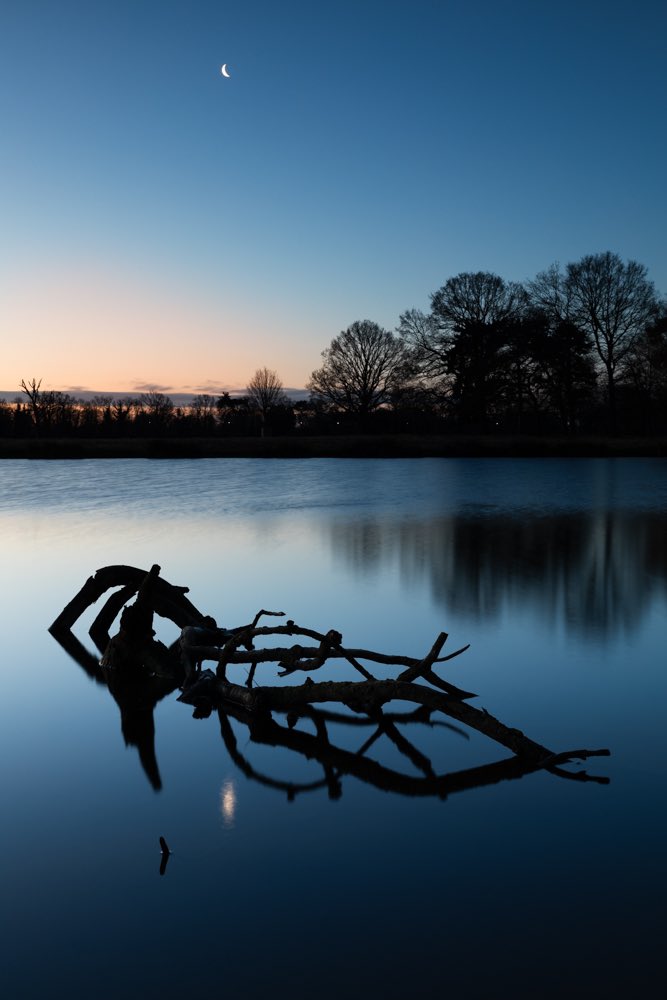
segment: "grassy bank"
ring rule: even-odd
[[[189,458],[236,457],[261,458],[426,457],[556,457],[560,456],[589,457],[654,456],[667,457],[667,438],[617,438],[595,437],[581,438],[474,436],[361,435],[357,436],[307,437],[149,439],[0,439],[0,458],[59,459],[122,458]]]

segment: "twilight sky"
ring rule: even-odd
[[[275,368],[287,387],[302,387],[331,339],[354,320],[369,318],[393,330],[402,310],[429,307],[429,295],[459,271],[491,270],[510,280],[528,279],[557,259],[564,263],[606,249],[645,264],[660,293],[667,293],[667,225],[664,49],[667,33],[665,0],[335,0],[2,0],[0,15],[0,389],[16,390],[22,378],[42,377],[44,389],[205,391],[244,387],[257,367]],[[226,61],[232,79],[219,75]]]

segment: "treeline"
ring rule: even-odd
[[[40,381],[23,382],[14,404],[0,403],[0,436],[183,437],[357,433],[430,433],[562,435],[597,434],[664,435],[667,431],[667,303],[659,298],[644,266],[609,252],[587,256],[561,269],[557,264],[521,285],[487,272],[459,273],[431,295],[430,310],[409,309],[401,315],[396,331],[389,332],[370,320],[356,321],[332,340],[308,383],[309,400],[290,401],[276,372],[263,368],[256,371],[243,396],[200,394],[186,407],[176,407],[168,396],[157,391],[119,398],[100,396],[84,401],[62,392],[42,390]]]
[[[664,434],[667,430],[667,304],[658,297],[644,266],[608,252],[587,257],[562,269],[556,264],[526,284],[513,283],[487,272],[463,273],[451,278],[432,295],[429,313],[413,308],[403,314],[394,334],[368,320],[357,322],[337,336],[323,353],[323,365],[312,374],[308,387],[316,398],[362,426],[371,426],[380,410],[394,412],[407,429],[432,429],[434,420],[448,432],[522,434]]]
[[[194,396],[190,404],[183,407],[176,406],[168,395],[158,391],[114,398],[103,394],[84,400],[65,392],[41,389],[41,381],[22,382],[23,397],[19,396],[11,403],[0,401],[0,435],[20,437],[137,438],[175,436],[179,437],[236,436],[256,435],[262,433],[262,414],[249,396],[231,397],[227,392],[219,395],[203,394]],[[278,433],[290,433],[296,424],[291,402],[285,397],[277,405],[272,405],[265,416]]]

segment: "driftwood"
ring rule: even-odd
[[[107,686],[119,705],[126,742],[136,745],[153,788],[162,786],[154,751],[153,710],[159,699],[181,686],[179,701],[193,706],[196,718],[205,718],[217,710],[223,742],[236,766],[251,779],[286,792],[290,800],[298,793],[326,787],[333,799],[341,795],[341,777],[348,773],[379,788],[414,796],[433,795],[444,798],[452,792],[520,777],[540,769],[573,780],[606,783],[609,779],[564,769],[563,764],[609,754],[608,750],[575,749],[556,753],[469,702],[475,695],[440,677],[435,667],[462,654],[469,646],[441,656],[448,634],[442,631],[423,658],[344,647],[342,635],[334,629],[324,633],[297,625],[291,620],[276,626],[259,625],[264,616],[284,616],[282,612],[260,610],[248,625],[221,629],[213,618],[203,615],[185,596],[189,588],[172,586],[161,578],[159,565],[147,572],[130,566],[109,566],[97,571],[54,621],[49,631],[91,676]],[[440,725],[466,737],[466,729],[441,719],[442,715],[480,733],[511,752],[511,757],[488,765],[442,775],[436,775],[429,759],[404,735],[405,728]],[[321,765],[322,779],[298,785],[258,773],[239,750],[231,719],[247,727],[252,741],[287,748]],[[112,589],[89,632],[103,657],[98,662],[70,631],[82,612]],[[403,774],[366,756],[380,737],[390,740],[418,774]],[[329,735],[333,724],[373,729],[370,735],[355,753],[335,746]],[[347,662],[362,678],[357,681],[329,679],[315,683],[309,674],[338,662]],[[180,638],[170,649],[154,638],[153,613],[172,620],[181,630]],[[256,683],[257,669],[269,663],[276,664],[280,678],[307,673],[302,684],[265,685]],[[313,641],[256,648],[255,644],[286,636]],[[400,668],[395,678],[376,678],[368,667]],[[229,679],[228,670],[241,665],[248,669],[244,685]],[[394,701],[413,705],[410,711],[390,710]],[[111,638],[108,634],[120,613],[119,631]],[[213,661],[216,670],[200,670],[204,661]],[[340,704],[342,712],[318,706]],[[303,721],[314,733],[297,728]]]
[[[120,586],[125,587],[123,604],[139,591],[141,585],[148,574],[145,570],[125,565],[113,565],[102,568],[89,578],[81,589],[75,596],[62,610],[49,629],[53,633],[71,629],[80,616],[108,590]],[[169,618],[181,627],[187,625],[200,623],[205,616],[184,596],[190,588],[173,586],[158,576],[154,585],[153,610],[162,617]],[[108,623],[109,629],[122,606],[117,607],[117,598],[112,594],[105,606],[116,607],[116,612]],[[159,573],[160,567],[155,565],[150,572]],[[97,620],[101,619],[104,612],[104,607]]]

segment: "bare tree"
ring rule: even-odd
[[[40,390],[42,379],[38,381],[34,378],[28,383],[24,380],[21,381],[20,387],[22,391],[28,398],[28,402],[35,428],[38,433],[41,427],[41,417],[42,413],[41,398],[41,390]]]
[[[623,262],[618,255],[608,251],[603,253],[585,256],[579,262],[567,264],[566,284],[572,305],[573,316],[578,325],[592,335],[597,353],[605,370],[611,430],[614,434],[617,428],[616,411],[616,383],[624,372],[625,363],[637,340],[657,313],[657,299],[653,283],[648,279],[646,267],[634,261]]]
[[[437,379],[443,376],[447,370],[444,361],[443,342],[439,335],[438,324],[433,314],[426,314],[418,309],[411,309],[401,314],[398,329],[398,333],[405,341],[412,353],[415,361],[423,375],[428,379]]]
[[[61,432],[71,429],[77,425],[80,412],[80,402],[68,393],[55,390],[49,390],[41,392],[41,402],[40,407],[42,424],[50,429],[56,429]]]
[[[174,409],[174,404],[170,397],[161,392],[155,391],[151,391],[141,394],[141,400],[151,416],[161,422],[165,422],[171,415]]]
[[[514,317],[522,310],[525,300],[525,291],[519,283],[505,282],[500,276],[487,272],[474,273],[462,273],[450,279],[437,291],[431,296],[432,312],[442,329],[458,329],[472,325],[496,325]]]
[[[190,413],[196,424],[205,429],[210,430],[214,427],[216,416],[216,398],[208,393],[198,394],[193,396],[190,406]]]
[[[312,393],[345,412],[357,415],[363,420],[384,403],[388,402],[392,393],[408,375],[408,353],[402,340],[372,321],[364,320],[355,322],[333,339],[329,348],[322,352],[324,363],[322,367],[313,372],[307,386]]]
[[[41,381],[33,378],[28,384],[25,380],[21,380],[21,391],[27,395],[29,407],[36,433],[51,432],[55,429],[61,431],[72,429],[77,423],[80,403],[70,394],[55,390],[41,390]]]
[[[566,276],[562,271],[558,263],[554,263],[544,271],[540,272],[532,281],[528,282],[526,287],[532,307],[545,314],[551,323],[571,323],[573,319],[574,308],[572,300],[573,289]]]
[[[260,412],[261,418],[261,434],[264,434],[268,414],[271,409],[284,403],[286,399],[282,382],[275,371],[265,367],[256,370],[247,387],[246,392],[252,406]]]

